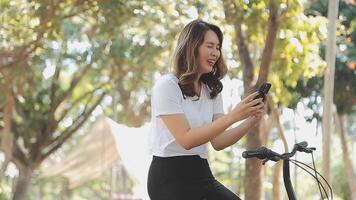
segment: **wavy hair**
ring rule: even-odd
[[[199,47],[203,44],[204,40],[205,33],[209,30],[215,32],[219,39],[220,47],[222,46],[223,38],[222,32],[218,26],[205,22],[201,20],[197,19],[189,23],[184,27],[179,36],[177,46],[174,52],[173,56],[173,60],[174,74],[178,77],[179,81],[179,85],[184,97],[193,97],[197,95],[194,89],[194,82],[198,76],[198,62],[197,60]],[[212,72],[201,75],[200,81],[208,86],[210,95],[212,99],[216,97],[222,90],[223,86],[220,80],[223,78],[227,71],[227,68],[222,54],[220,49],[220,56],[214,66]]]

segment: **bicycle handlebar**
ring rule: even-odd
[[[261,163],[264,164],[270,160],[275,161],[283,160],[283,178],[288,197],[291,200],[297,200],[291,183],[290,176],[289,162],[293,163],[300,167],[300,166],[290,159],[290,158],[294,156],[297,151],[302,152],[308,153],[312,153],[317,148],[312,147],[308,147],[308,142],[304,141],[294,145],[292,151],[288,153],[280,154],[269,149],[263,146],[258,148],[255,150],[248,150],[243,152],[242,155],[243,158],[258,158],[264,161]],[[316,171],[315,166],[314,159],[312,154],[314,168],[310,168],[315,171],[315,177],[307,170],[303,168],[302,169],[309,173],[315,178],[318,183],[319,189],[322,199],[324,199],[321,189],[322,188],[326,195],[327,199],[329,199],[325,189],[318,179],[317,174],[321,176],[328,186],[330,190],[331,194],[331,200],[332,198],[332,190],[330,186],[323,176],[322,176]]]
[[[289,153],[280,154],[269,149],[263,146],[258,148],[255,150],[248,150],[243,152],[242,155],[243,158],[255,158],[271,160],[275,161],[287,159],[294,156],[297,151],[301,152],[310,153],[316,149],[313,147],[309,147],[308,149],[308,143],[305,141],[304,141],[294,145],[293,150]]]

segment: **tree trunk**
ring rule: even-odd
[[[263,193],[262,180],[262,165],[260,160],[256,158],[249,158],[251,159],[246,159],[245,168],[245,199],[250,200],[257,200],[261,199]],[[247,149],[256,149],[261,146],[261,142],[259,134],[259,132],[256,127],[252,132],[247,134]],[[249,191],[251,192],[246,192]]]
[[[282,200],[282,196],[281,187],[282,183],[281,179],[281,175],[283,163],[284,162],[280,161],[276,163],[273,170],[273,178],[272,182],[273,186],[272,191],[272,199],[275,200]]]
[[[244,92],[245,96],[256,90],[259,85],[267,81],[270,67],[272,59],[275,42],[280,27],[281,21],[285,12],[279,9],[279,6],[277,2],[273,0],[269,0],[269,9],[268,28],[264,46],[261,58],[261,61],[257,83],[255,83],[254,72],[255,67],[251,59],[245,33],[242,27],[243,23],[243,19],[241,15],[241,10],[235,2],[236,1],[229,1],[225,0],[223,3],[226,21],[234,26],[236,37],[236,44],[238,48],[239,57],[243,67],[243,78]],[[252,200],[260,200],[263,196],[263,190],[262,185],[263,179],[261,162],[257,159],[246,159],[245,176],[245,199]],[[262,142],[259,133],[259,127],[255,127],[247,136],[247,144],[246,146],[247,150],[255,149],[261,146]]]
[[[4,160],[1,167],[0,172],[0,181],[8,166],[12,158],[12,144],[11,125],[11,121],[13,113],[14,101],[14,96],[12,92],[11,85],[11,81],[8,75],[5,79],[5,80],[4,86],[0,88],[5,91],[4,92],[6,96],[6,100],[4,104],[3,119],[3,128],[0,132],[1,143],[0,144],[0,149],[4,154]]]
[[[280,119],[280,115],[277,108],[276,107],[271,96],[268,96],[268,102],[271,109],[271,111],[272,117],[277,127],[279,136],[281,139],[283,143],[285,152],[287,153],[289,151],[287,141],[285,135],[284,129]],[[281,200],[282,198],[281,186],[282,184],[281,178],[283,162],[279,161],[280,162],[277,162],[273,170],[273,188],[272,192],[273,200]]]
[[[322,151],[323,156],[322,169],[323,175],[328,182],[330,182],[330,140],[332,128],[332,110],[331,110],[333,103],[334,85],[335,63],[336,41],[336,24],[338,9],[338,0],[329,0],[328,11],[328,33],[327,42],[326,55],[325,59],[327,63],[327,68],[325,72],[324,81],[324,95],[323,114],[322,125],[323,123]]]
[[[259,123],[259,128],[261,141],[262,145],[266,145],[269,137],[271,133],[273,120],[272,117],[269,116],[268,118],[262,117]]]
[[[29,199],[27,197],[28,189],[30,185],[33,171],[31,168],[24,166],[19,167],[18,165],[19,171],[19,176],[17,179],[14,193],[13,200],[25,200]]]
[[[356,200],[356,188],[355,175],[353,167],[352,162],[349,156],[349,152],[348,148],[347,143],[348,140],[344,130],[344,116],[340,115],[338,115],[335,111],[335,116],[336,126],[340,135],[340,139],[342,148],[343,164],[344,164],[348,187],[350,192],[351,200]]]

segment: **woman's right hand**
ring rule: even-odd
[[[246,97],[234,107],[230,113],[229,112],[230,117],[234,123],[245,119],[251,116],[256,114],[258,111],[259,110],[264,107],[264,103],[262,99],[263,98],[254,99],[258,94],[258,92],[254,92]]]

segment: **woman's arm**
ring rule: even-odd
[[[214,149],[218,151],[223,149],[234,144],[238,141],[256,125],[262,116],[264,112],[264,105],[257,113],[257,114],[248,118],[243,122],[237,126],[228,130],[225,131],[221,134],[214,138],[210,141]],[[214,115],[213,121],[218,120],[224,117],[224,115],[222,114],[216,114],[218,115]]]
[[[210,124],[195,128],[190,128],[190,127],[184,115],[185,114],[175,114],[171,115],[164,115],[160,117],[169,130],[173,135],[178,142],[184,149],[188,150],[195,147],[208,142],[219,134],[225,131],[228,127],[232,125],[234,121],[233,121],[229,115],[225,115],[216,120]]]
[[[190,127],[184,114],[159,115],[166,126],[175,138],[180,145],[184,148],[188,150],[208,142],[215,138],[222,133],[235,122],[245,119],[251,116],[256,114],[260,108],[260,106],[253,106],[261,102],[261,99],[252,100],[258,93],[253,93],[240,102],[231,112],[226,115],[221,116],[213,121],[212,123],[195,128],[190,128]]]

